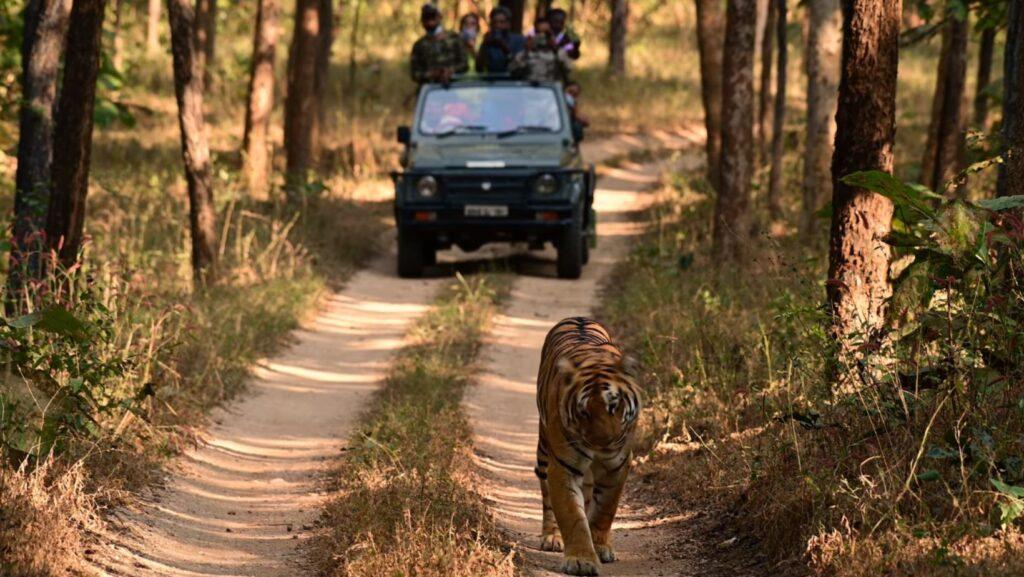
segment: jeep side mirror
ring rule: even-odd
[[[584,126],[580,123],[574,122],[572,126],[572,132],[573,138],[576,143],[583,142],[585,134],[585,130]]]
[[[411,141],[411,130],[409,126],[399,126],[397,129],[397,141],[402,144],[408,146]]]

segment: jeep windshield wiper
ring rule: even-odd
[[[438,138],[446,138],[457,134],[476,133],[486,131],[489,127],[481,125],[459,125],[434,135]]]
[[[553,131],[550,127],[537,125],[523,125],[510,130],[500,132],[497,134],[497,138],[507,138],[515,135],[529,133],[548,133]]]

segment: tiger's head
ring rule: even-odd
[[[625,445],[634,427],[641,408],[641,401],[636,379],[636,364],[631,358],[609,353],[589,356],[577,362],[565,356],[558,360],[559,372],[565,383],[560,396],[559,411],[562,424],[565,429],[579,438],[590,448],[617,449]]]

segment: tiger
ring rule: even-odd
[[[631,465],[633,436],[642,404],[636,377],[636,363],[613,343],[606,328],[596,321],[581,316],[561,320],[549,331],[542,349],[537,386],[537,403],[540,423],[535,473],[540,482],[543,504],[541,550],[565,552],[561,572],[571,575],[598,575],[600,564],[613,562],[616,558],[611,541],[611,528]]]

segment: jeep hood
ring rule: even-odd
[[[540,144],[536,143],[478,142],[468,143],[421,144],[411,153],[411,168],[470,168],[481,163],[498,163],[503,162],[505,167],[561,167],[571,164],[573,153],[571,149],[563,146],[561,142]]]

